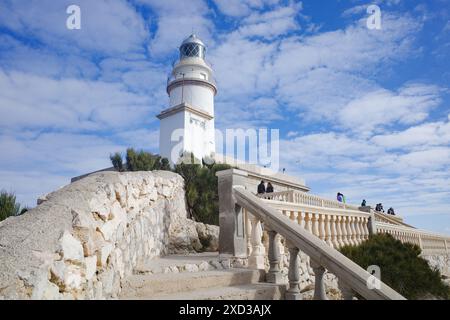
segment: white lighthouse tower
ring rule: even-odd
[[[205,61],[206,48],[204,43],[194,34],[185,39],[180,48],[180,59],[174,66],[167,83],[167,90],[170,100],[169,108],[163,111],[157,116],[160,120],[160,155],[168,159],[171,163],[175,163],[183,152],[190,152],[199,160],[213,156],[215,152],[214,98],[217,93],[217,88],[213,76],[213,72],[210,66]]]

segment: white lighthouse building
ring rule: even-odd
[[[167,83],[167,91],[170,103],[169,108],[163,111],[157,116],[160,120],[160,155],[170,160],[171,163],[176,163],[182,152],[190,152],[199,160],[209,157],[213,157],[215,152],[214,98],[217,93],[217,88],[213,76],[213,71],[205,60],[206,47],[204,43],[194,34],[185,39],[180,48],[180,59],[174,66]]]

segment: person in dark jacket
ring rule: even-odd
[[[266,189],[266,193],[273,193],[274,191],[274,189],[271,183],[269,181]]]
[[[261,180],[261,182],[258,186],[257,190],[258,194],[264,194],[266,191],[265,185],[263,180],[262,182]]]
[[[364,199],[361,204],[361,207],[366,207],[367,203],[366,205],[366,200]]]

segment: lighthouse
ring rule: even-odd
[[[206,158],[214,157],[215,149],[214,98],[217,93],[217,87],[213,77],[213,70],[205,60],[206,50],[205,44],[194,34],[183,41],[179,50],[179,59],[174,66],[167,82],[167,93],[169,97],[169,107],[163,111],[157,116],[160,121],[160,155],[168,159],[173,165],[184,152],[190,152],[199,160]]]

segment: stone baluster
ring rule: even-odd
[[[288,195],[288,201],[290,202],[294,202],[294,193],[292,190]]]
[[[370,233],[369,230],[369,222],[368,218],[364,217],[362,220],[362,222],[364,233],[364,240],[368,240],[369,238]]]
[[[347,235],[346,220],[346,216],[342,216],[340,217],[341,231],[342,237],[342,241],[344,245],[349,245],[350,243],[348,242]]]
[[[280,250],[278,243],[278,238],[279,236],[276,231],[268,230],[269,240],[269,247],[268,258],[270,267],[268,272],[266,276],[266,282],[278,284],[282,282],[282,275],[280,271],[279,264],[281,259],[279,250]]]
[[[307,212],[305,212],[305,229],[310,232],[312,232],[311,219],[311,213]]]
[[[252,227],[251,214],[246,209],[245,211],[245,226],[246,230],[247,246],[247,256],[250,257],[252,253]]]
[[[325,237],[325,241],[329,246],[333,247],[331,229],[331,216],[329,215],[324,215],[325,223],[325,233],[326,233]]]
[[[250,266],[261,270],[265,268],[264,266],[265,248],[262,242],[262,232],[263,234],[261,223],[259,219],[252,215],[251,218],[252,231],[251,236],[251,241],[252,247],[251,254],[249,257],[249,264]]]
[[[322,214],[318,215],[319,235],[319,238],[324,241],[325,241],[326,237],[325,224],[325,215],[323,214]]]
[[[297,223],[298,213],[295,211],[291,211],[290,214],[290,218],[293,222]]]
[[[304,220],[305,214],[301,211],[299,211],[298,214],[298,224],[302,227],[304,228]]]
[[[334,248],[338,248],[339,246],[339,244],[337,238],[336,221],[336,217],[337,216],[333,215],[331,217],[330,215],[331,229],[331,241],[333,245]]]
[[[287,300],[301,300],[300,288],[299,285],[300,281],[299,260],[298,252],[299,254],[299,249],[290,243],[286,242],[288,247],[290,256],[288,276],[289,284],[289,288],[286,293],[285,298]]]
[[[360,244],[363,240],[362,235],[362,231],[360,227],[360,221],[361,217],[355,217],[355,223],[356,235],[355,233],[357,244]]]
[[[315,236],[319,237],[319,233],[318,220],[318,214],[316,213],[312,213],[311,222],[312,220],[312,232]]]
[[[346,216],[346,225],[345,223],[347,234],[347,239],[348,245],[354,245],[352,238],[351,221],[352,217],[350,216]]]
[[[328,300],[325,289],[324,277],[325,269],[323,266],[316,262],[311,259],[310,264],[313,270],[315,277],[315,288],[313,300]]]
[[[336,247],[338,248],[342,247],[344,244],[342,240],[342,234],[341,225],[340,220],[341,222],[341,216],[336,216],[336,234],[338,246]]]
[[[356,217],[352,216],[350,218],[351,239],[351,241],[353,245],[357,245],[356,233],[355,224],[355,218]]]

